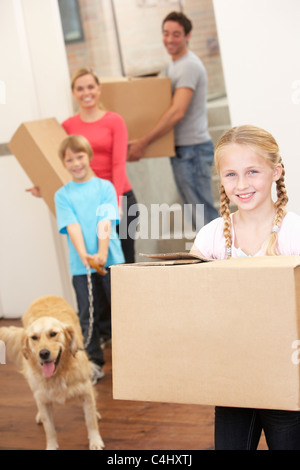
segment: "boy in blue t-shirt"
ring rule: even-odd
[[[89,143],[83,136],[69,136],[60,144],[59,155],[71,176],[72,180],[58,190],[55,194],[55,202],[57,222],[59,233],[67,235],[70,271],[73,277],[73,284],[76,294],[80,321],[84,337],[87,338],[89,327],[89,298],[87,272],[87,268],[92,265],[107,267],[125,262],[120,241],[116,232],[116,225],[119,221],[119,214],[116,193],[112,183],[106,180],[95,177],[89,163],[94,155]],[[111,300],[110,283],[110,272],[104,275],[97,274],[97,270],[90,268],[92,281],[94,317],[92,336],[86,348],[93,366],[93,379],[94,383],[104,375],[101,367],[104,363],[103,352],[100,345],[100,340],[103,335],[99,329],[100,323],[105,325],[107,338],[110,337],[111,318],[110,313]]]

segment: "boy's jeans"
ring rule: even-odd
[[[214,149],[212,141],[210,140],[200,144],[185,146],[176,146],[176,156],[170,159],[175,181],[179,192],[182,198],[184,204],[190,204],[193,206],[192,217],[192,222],[193,228],[198,232],[203,225],[218,217],[218,212],[214,206],[211,178],[211,168],[214,157]],[[204,221],[200,209],[197,217],[196,209],[198,205],[204,205]]]
[[[97,273],[92,273],[91,276],[92,280],[94,316],[93,331],[90,342],[86,350],[91,361],[100,366],[104,364],[103,352],[100,346],[100,338],[109,339],[111,336],[111,320],[110,271],[104,276],[102,276]],[[73,277],[73,284],[76,294],[79,318],[84,338],[84,342],[87,339],[89,326],[89,301],[87,279],[87,275],[77,275]]]

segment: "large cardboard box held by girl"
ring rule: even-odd
[[[300,410],[300,256],[275,256],[246,258],[178,265],[161,262],[118,266],[112,267],[112,293],[113,395],[115,399],[151,401],[293,410]]]

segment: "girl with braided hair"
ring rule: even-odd
[[[239,256],[286,255],[300,255],[300,217],[292,212],[287,212],[286,207],[288,200],[284,179],[285,171],[277,143],[272,135],[263,129],[253,126],[245,125],[230,129],[220,139],[215,150],[215,164],[221,181],[220,194],[220,213],[222,217],[214,220],[202,228],[197,235],[192,251],[210,259],[222,259]],[[273,182],[276,184],[277,200],[273,202],[272,193]],[[230,203],[238,208],[233,214],[230,210]]]
[[[247,256],[300,255],[300,217],[286,209],[288,199],[284,181],[285,171],[277,143],[272,135],[263,129],[253,126],[245,125],[232,128],[222,136],[215,149],[215,164],[220,180],[220,217],[205,225],[198,233],[191,251],[208,259],[224,259],[232,257]],[[244,450],[253,450],[257,447],[263,429],[269,449],[300,450],[300,413],[296,411],[264,410],[223,407],[216,407],[215,422],[215,449]],[[273,199],[272,188],[275,183],[277,198]],[[238,207],[236,211],[232,213],[230,205]]]

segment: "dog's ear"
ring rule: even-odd
[[[75,335],[75,331],[74,331],[73,327],[69,326],[65,328],[65,336],[67,341],[67,345],[72,355],[75,356],[77,351],[78,351],[78,347]]]
[[[24,330],[22,335],[21,342],[21,350],[25,359],[28,360],[29,358],[29,350],[28,337],[25,331]]]

